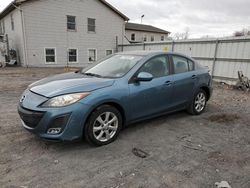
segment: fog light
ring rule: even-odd
[[[58,117],[53,120],[48,127],[47,131],[47,135],[48,134],[54,135],[62,133],[68,122],[70,115],[71,114],[65,114],[63,115]]]
[[[54,134],[52,135],[59,134],[61,132],[61,128],[51,128],[49,129],[48,129],[47,133],[50,134]]]

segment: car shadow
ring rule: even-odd
[[[139,122],[130,124],[125,126],[121,132],[120,135],[125,134],[125,135],[129,134],[133,132],[142,130],[146,128],[150,128],[148,129],[154,128],[157,126],[165,126],[164,123],[169,123],[169,125],[170,126],[166,127],[172,130],[177,126],[172,126],[172,124],[175,124],[177,119],[180,120],[187,118],[191,118],[195,119],[198,117],[202,116],[207,116],[206,113],[210,114],[211,110],[210,107],[215,108],[214,106],[209,105],[209,108],[206,109],[205,113],[199,116],[193,116],[187,113],[185,110],[181,111],[158,116],[151,119],[145,120],[143,120]],[[79,150],[91,150],[98,147],[96,147],[87,143],[84,139],[80,139],[75,141],[73,141],[53,142],[40,139],[41,138],[36,138],[37,141],[41,143],[42,141],[46,146],[46,147],[55,149],[59,151],[63,151],[65,150],[70,151]],[[110,146],[116,144],[117,142],[115,142],[103,147],[107,148],[106,149]],[[119,138],[118,136],[118,141],[119,141],[120,136]]]
[[[145,120],[144,120],[134,123],[127,125],[124,128],[124,130],[137,129],[144,129],[146,127],[151,126],[155,127],[157,125],[161,126],[162,124],[163,123],[167,121],[171,121],[178,118],[178,119],[181,118],[189,117],[190,116],[187,112],[183,110],[184,111],[180,111],[166,114],[162,115],[152,118]]]
[[[146,127],[154,127],[157,125],[162,126],[162,123],[167,121],[168,120],[173,120],[177,118],[184,118],[188,116],[190,116],[184,111],[179,111],[181,112],[177,112],[169,114],[159,116],[148,120],[144,120],[139,122],[130,124],[123,128],[123,129],[120,134],[123,134],[123,132],[126,132],[126,134],[129,134],[129,132],[133,132],[138,130],[143,129]],[[81,148],[83,150],[87,150],[91,149],[96,148],[96,147],[87,143],[85,139],[81,139],[74,141],[50,141],[41,139],[36,137],[36,141],[41,143],[42,142],[44,143],[45,147],[51,148],[59,150],[68,150],[68,151],[77,149]],[[119,141],[119,136],[118,139]]]

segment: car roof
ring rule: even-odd
[[[116,54],[123,55],[135,55],[142,56],[155,55],[159,53],[163,53],[159,51],[150,51],[144,50],[146,51],[130,51],[120,52]]]
[[[131,55],[146,56],[151,56],[164,54],[171,55],[169,54],[174,55],[179,55],[185,57],[189,59],[193,59],[192,58],[183,54],[174,52],[169,52],[159,51],[146,50],[142,51],[132,51],[120,52],[116,54],[123,55]]]

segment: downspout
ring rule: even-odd
[[[27,47],[26,38],[25,25],[23,13],[23,11],[20,7],[16,6],[13,2],[12,4],[13,6],[20,11],[21,17],[22,30],[23,38],[23,50],[24,62],[24,66],[25,64],[27,68],[28,66],[28,60],[27,56],[28,58],[27,51]]]
[[[22,31],[23,35],[23,41],[24,55],[24,66],[25,64],[28,69],[28,64],[29,66],[28,61],[27,55],[28,57],[27,52],[27,47],[26,38],[25,25],[23,11],[22,9],[19,9],[21,14],[22,28],[23,33]]]
[[[126,22],[123,23],[122,31],[122,35],[121,39],[122,37],[122,42],[121,51],[123,52],[124,39],[125,33],[125,26]]]

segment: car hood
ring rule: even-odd
[[[87,76],[80,73],[63,73],[65,74],[61,74],[46,78],[38,81],[34,83],[29,86],[30,91],[49,98],[56,96],[70,93],[85,92],[89,92],[95,90],[113,85],[115,79],[100,78]]]

